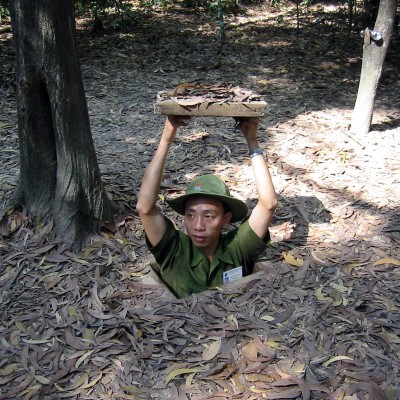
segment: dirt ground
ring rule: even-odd
[[[396,37],[385,65],[375,108],[372,131],[364,138],[348,133],[361,68],[362,40],[356,31],[347,37],[346,13],[323,5],[301,10],[298,30],[295,8],[254,7],[227,18],[227,42],[219,56],[218,24],[200,12],[154,11],[141,14],[130,32],[90,33],[85,19],[78,20],[78,46],[98,160],[107,190],[119,207],[115,229],[105,229],[78,255],[51,236],[51,224],[38,231],[24,209],[0,222],[0,399],[390,399],[400,399],[400,166],[397,155],[400,148],[400,118],[399,43]],[[164,119],[153,110],[157,92],[185,82],[216,83],[225,81],[255,90],[268,102],[268,111],[261,121],[260,138],[280,201],[271,227],[272,243],[263,256],[260,271],[249,280],[230,288],[218,288],[184,299],[171,298],[163,287],[148,283],[152,261],[145,247],[143,232],[134,207],[142,175],[154,151]],[[193,176],[207,172],[221,175],[234,194],[254,206],[256,195],[245,143],[229,118],[194,118],[177,139],[168,162],[159,206],[181,227],[182,221],[168,211],[162,197],[177,194]],[[0,163],[0,206],[5,210],[18,179],[18,147],[11,33],[0,33]]]

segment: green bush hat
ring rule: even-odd
[[[185,194],[174,199],[166,200],[167,204],[175,211],[181,215],[185,215],[185,203],[187,199],[198,196],[205,196],[219,199],[229,208],[232,213],[232,217],[231,222],[237,222],[243,219],[247,215],[248,209],[247,205],[242,201],[231,196],[228,188],[226,185],[218,176],[209,174],[201,176],[192,181],[186,188]]]

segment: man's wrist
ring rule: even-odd
[[[249,150],[249,157],[251,158],[255,157],[259,155],[264,155],[264,154],[263,150],[259,147],[256,147],[256,148]]]

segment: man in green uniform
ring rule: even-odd
[[[269,171],[262,151],[259,147],[257,136],[259,118],[240,118],[239,127],[246,140],[253,169],[258,195],[258,202],[247,219],[237,228],[223,234],[222,231],[232,222],[239,222],[247,215],[248,209],[245,203],[231,196],[225,183],[216,175],[202,175],[189,184],[184,195],[166,202],[177,212],[183,215],[187,234],[176,230],[171,221],[164,216],[156,206],[160,186],[169,149],[176,135],[178,128],[187,125],[189,117],[177,116],[168,116],[166,120],[158,147],[144,175],[136,207],[145,231],[147,244],[159,265],[162,279],[176,296],[183,297],[203,291],[210,287],[233,281],[249,274],[253,271],[255,258],[265,249],[270,238],[268,229],[277,204],[277,199]]]

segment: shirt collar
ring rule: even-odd
[[[190,267],[193,268],[194,268],[202,262],[206,258],[205,256],[196,246],[192,245],[193,252],[192,255],[190,262]]]
[[[219,261],[230,264],[233,264],[233,261],[231,255],[225,252],[223,248],[223,241],[222,237],[221,237],[217,248],[211,266],[213,270],[214,266],[218,265]],[[202,262],[207,260],[206,256],[191,242],[192,248],[192,258],[191,256],[190,266],[193,268]]]
[[[221,237],[212,262],[210,266],[210,273],[217,267],[220,262],[223,262],[224,264],[228,264],[232,265],[234,262],[230,254],[224,251],[223,241],[222,237]],[[193,253],[191,258],[190,267],[194,268],[202,262],[208,262],[206,257],[197,247],[192,244]]]

